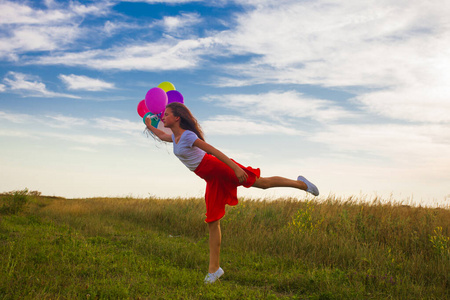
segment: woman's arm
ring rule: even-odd
[[[172,137],[168,134],[167,134],[163,131],[158,129],[151,125],[151,120],[150,118],[146,118],[145,121],[145,123],[148,129],[153,133],[161,140],[167,142],[173,142],[172,139]]]
[[[200,139],[197,139],[194,143],[193,145],[214,156],[227,165],[234,171],[238,179],[241,183],[247,180],[248,176],[248,174],[240,167],[235,163],[227,156],[216,148]]]

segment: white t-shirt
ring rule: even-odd
[[[172,133],[173,147],[173,152],[180,160],[189,170],[194,171],[198,166],[202,160],[206,152],[195,146],[192,144],[199,138],[193,131],[186,130],[182,134],[177,144],[175,141],[175,137]]]

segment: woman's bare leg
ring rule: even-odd
[[[276,187],[290,187],[295,188],[306,191],[318,197],[319,193],[317,187],[302,176],[299,176],[297,180],[294,180],[278,176],[273,177],[263,177],[257,178],[253,186],[258,188],[265,189]]]
[[[272,177],[261,177],[256,180],[253,186],[258,188],[265,189],[276,187],[290,187],[299,189],[307,191],[307,186],[304,182],[290,179],[278,176],[274,176]]]
[[[221,237],[220,220],[219,220],[209,223],[208,222],[209,234],[209,242],[210,254],[209,269],[209,273],[213,273],[217,271],[219,269],[220,265],[220,255]]]

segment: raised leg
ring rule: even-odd
[[[315,196],[319,196],[319,191],[317,187],[312,183],[302,176],[300,176],[295,180],[290,179],[278,176],[272,177],[261,177],[256,180],[253,186],[258,188],[265,189],[276,187],[290,187],[300,189],[312,194]]]
[[[307,186],[304,182],[290,179],[278,176],[274,176],[272,177],[261,177],[256,180],[253,186],[258,188],[265,189],[276,187],[290,187],[300,189],[305,191],[307,190]]]

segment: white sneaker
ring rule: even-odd
[[[216,272],[212,273],[208,273],[204,280],[205,284],[209,284],[213,283],[223,275],[224,273],[223,269],[219,267],[219,268]]]
[[[304,182],[307,186],[307,192],[308,192],[314,195],[314,196],[318,196],[319,195],[319,191],[317,187],[312,183],[306,179],[306,178],[302,176],[298,176],[297,180],[300,181]]]

